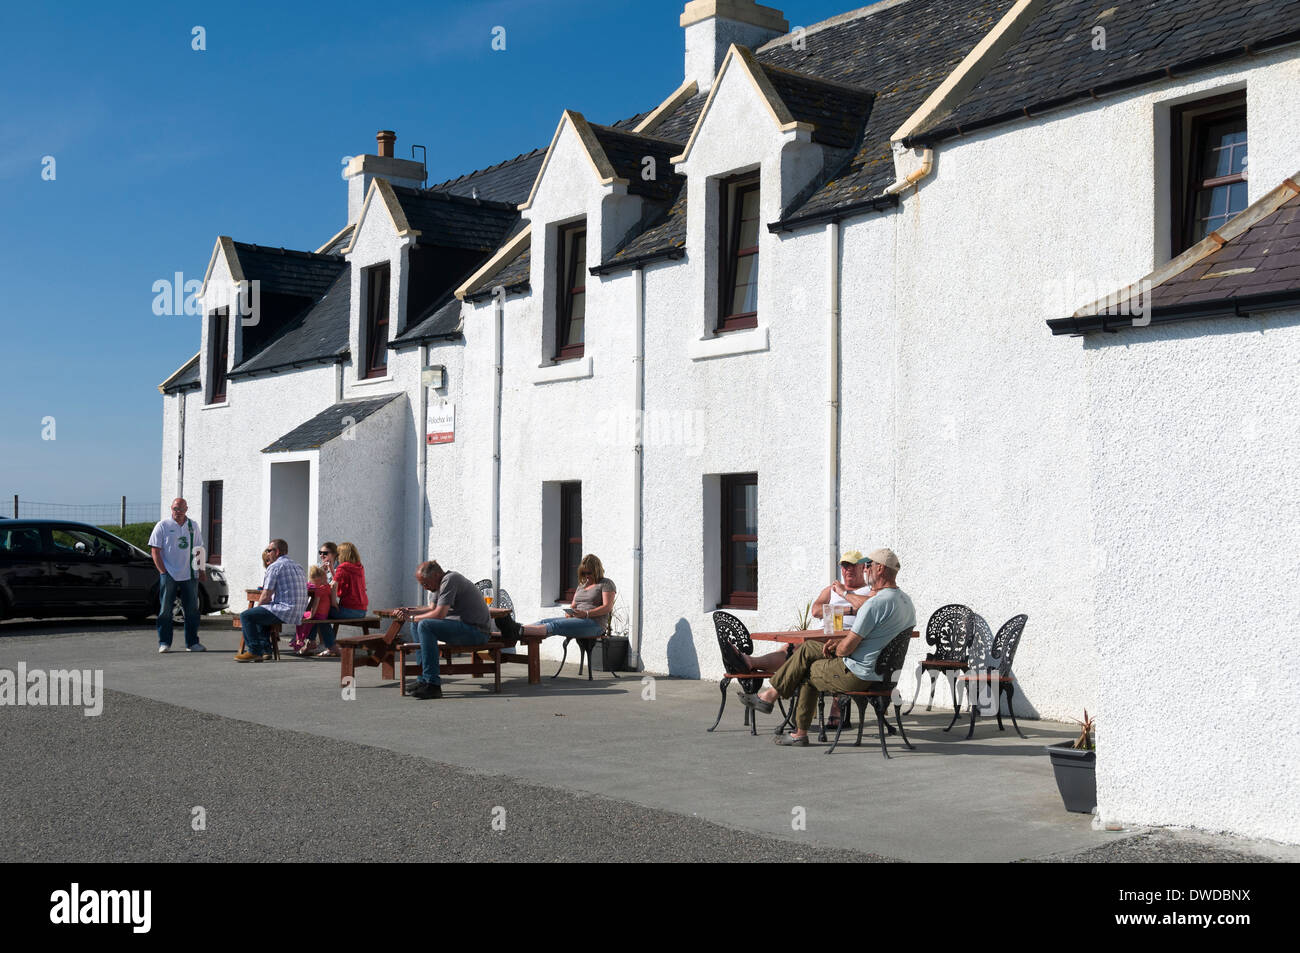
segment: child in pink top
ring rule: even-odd
[[[308,571],[309,582],[308,587],[309,605],[303,620],[315,620],[328,618],[330,606],[330,590],[324,570],[320,566],[312,565]],[[306,621],[296,627],[296,631],[291,643],[291,650],[298,655],[304,655],[312,648],[311,635],[315,627],[315,622]]]

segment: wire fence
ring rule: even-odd
[[[99,526],[123,526],[134,523],[155,522],[159,519],[161,506],[158,502],[142,503],[128,503],[124,496],[117,503],[97,504],[60,504],[25,500],[14,494],[5,498],[2,515],[18,518],[57,519],[87,523]]]

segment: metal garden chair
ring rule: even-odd
[[[997,663],[997,669],[990,666],[981,670],[979,661],[972,665],[976,670],[963,676],[961,680],[965,682],[970,712],[970,726],[966,739],[972,738],[980,705],[971,702],[970,694],[972,690],[978,691],[978,680],[985,679],[990,696],[995,682],[997,686],[997,705],[996,714],[999,731],[1005,730],[1002,720],[1002,695],[1007,697],[1007,708],[1017,734],[1022,738],[1026,737],[1019,728],[1014,713],[1013,703],[1014,691],[1014,677],[1011,670],[1016,651],[1027,620],[1027,615],[1021,614],[1010,618],[994,636],[989,653],[990,660]],[[960,711],[955,714],[946,731],[956,724]]]
[[[901,701],[895,697],[897,678],[903,667],[913,632],[910,626],[893,638],[878,655],[875,667],[876,674],[881,677],[880,681],[870,683],[868,688],[862,691],[841,693],[838,703],[840,707],[840,727],[836,732],[835,739],[827,753],[833,752],[840,739],[848,712],[850,698],[858,708],[858,731],[855,746],[860,746],[865,723],[865,709],[869,703],[875,712],[878,726],[880,743],[884,757],[889,758],[886,740],[887,734],[893,733],[885,718],[885,710],[892,701],[898,733],[908,750],[915,748],[906,737],[901,721]]]
[[[745,625],[737,618],[729,613],[720,610],[713,613],[713,620],[724,665],[724,674],[719,684],[722,699],[715,724],[706,730],[713,732],[720,722],[727,702],[727,687],[734,678],[742,689],[747,693],[759,692],[764,682],[776,673],[762,670],[750,670],[743,657],[753,654],[753,642]],[[742,706],[745,714],[744,725],[751,728],[751,735],[756,735],[756,714],[747,706]],[[778,704],[783,716],[783,725],[789,717],[782,702],[778,698]]]

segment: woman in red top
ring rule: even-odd
[[[338,546],[338,562],[334,572],[333,588],[338,604],[330,609],[329,618],[338,619],[360,618],[366,615],[368,604],[365,583],[365,573],[358,551],[352,543],[344,542]],[[335,642],[336,633],[333,626],[321,626],[321,630],[328,630],[330,635],[321,634],[326,647],[317,657],[332,657],[340,654]]]

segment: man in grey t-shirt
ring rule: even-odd
[[[398,618],[414,623],[421,646],[422,673],[410,697],[421,699],[441,698],[438,642],[454,645],[481,645],[491,640],[491,626],[489,612],[482,593],[464,576],[456,572],[443,570],[436,561],[426,561],[417,568],[416,579],[424,589],[436,593],[433,607],[418,611],[404,611]]]
[[[871,588],[871,594],[857,615],[853,630],[842,638],[825,642],[806,641],[773,676],[769,687],[759,692],[740,696],[746,705],[764,713],[770,713],[777,698],[790,698],[800,689],[793,734],[776,736],[776,744],[807,747],[809,729],[816,709],[818,693],[862,691],[881,678],[874,670],[879,654],[892,639],[915,626],[915,612],[911,599],[896,586],[900,562],[892,550],[882,548],[869,553],[866,579]]]

